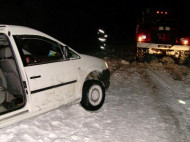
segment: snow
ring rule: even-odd
[[[84,110],[79,104],[67,105],[55,110],[46,113],[33,118],[28,119],[10,126],[4,128],[0,130],[0,140],[3,142],[80,142],[108,142],[112,141],[117,142],[179,142],[185,142],[190,141],[190,75],[187,75],[190,71],[188,67],[176,65],[172,65],[170,68],[159,63],[147,64],[128,63],[119,66],[120,68],[114,69],[111,78],[111,84],[106,94],[105,102],[102,108],[98,111],[92,112]],[[180,103],[182,100],[186,104]]]

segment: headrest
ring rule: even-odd
[[[0,58],[5,58],[12,57],[12,53],[10,47],[2,47],[4,48],[0,48]]]

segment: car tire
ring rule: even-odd
[[[96,80],[92,81],[86,81],[84,84],[83,88],[83,92],[82,96],[81,105],[87,110],[89,110],[94,111],[99,109],[103,105],[105,98],[105,90],[103,85],[98,81],[94,81]]]

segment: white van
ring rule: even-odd
[[[80,102],[83,107],[88,110],[97,110],[103,105],[105,97],[105,90],[107,90],[109,86],[110,73],[106,62],[98,58],[80,54],[75,51],[63,43],[48,35],[39,31],[27,27],[10,25],[0,25],[0,128],[22,120],[48,111],[56,108],[62,105],[73,102],[78,103]]]

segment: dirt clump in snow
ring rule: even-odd
[[[122,66],[129,65],[129,62],[125,60],[121,59],[106,57],[103,59],[108,63],[109,69],[112,75],[113,73],[114,72],[118,69],[122,67]]]
[[[190,83],[190,81],[188,81],[190,77],[190,70],[188,64],[182,65],[177,64],[175,59],[169,56],[163,56],[163,57],[152,55],[147,56],[144,62],[141,63],[136,61],[136,55],[135,48],[133,47],[122,47],[124,48],[113,49],[108,52],[105,54],[104,55],[104,60],[108,63],[111,74],[113,74],[115,71],[124,66],[129,67],[134,67],[143,68],[141,69],[147,68],[151,66],[154,70],[165,70],[169,72],[175,81],[176,80],[181,81],[186,81],[189,85]]]
[[[160,59],[160,61],[161,63],[166,64],[175,64],[175,60],[174,62],[173,58],[166,56]]]
[[[146,61],[142,63],[133,63],[133,65],[138,65],[138,67],[143,68],[148,68],[150,65],[152,69],[157,70],[165,70],[169,72],[173,78],[175,80],[182,81],[186,80],[188,82],[186,78],[187,78],[188,74],[190,74],[190,68],[186,65],[181,65],[177,64],[173,58],[166,56],[161,58],[154,56],[150,57],[153,59],[149,60],[149,62],[146,62]]]

